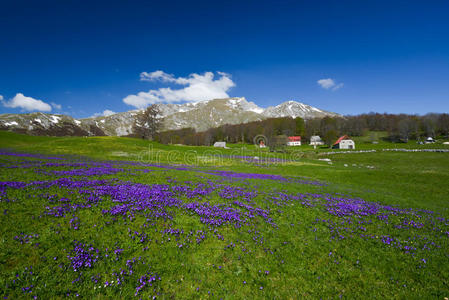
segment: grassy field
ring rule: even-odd
[[[138,139],[109,137],[36,137],[0,132],[0,223],[1,227],[0,254],[0,296],[12,299],[27,297],[50,298],[76,297],[105,299],[116,298],[210,298],[214,299],[255,298],[431,298],[442,299],[449,296],[449,153],[381,151],[392,148],[442,148],[447,145],[392,144],[385,142],[372,145],[366,137],[356,141],[358,149],[379,151],[370,153],[326,154],[330,149],[314,149],[306,145],[284,154],[261,151],[250,145],[231,145],[231,149],[162,145]]]

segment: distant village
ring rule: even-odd
[[[399,115],[373,113],[355,116],[318,118],[305,120],[299,117],[295,118],[288,117],[265,119],[267,120],[231,125],[225,125],[202,132],[197,132],[191,128],[161,132],[156,135],[156,140],[162,143],[169,144],[201,145],[221,147],[226,147],[226,143],[234,144],[241,143],[254,144],[261,148],[295,147],[307,144],[316,147],[327,147],[337,149],[357,149],[353,137],[368,136],[369,141],[375,144],[380,141],[377,133],[381,133],[383,141],[399,143],[406,143],[412,140],[419,144],[433,143],[438,137],[445,138],[449,136],[449,114],[430,114],[423,116]],[[256,139],[261,136],[266,137],[260,141]]]
[[[337,149],[355,149],[355,142],[346,135],[340,137],[332,144],[332,148]],[[302,145],[301,140],[301,136],[290,136],[286,137],[283,137],[283,142],[281,142],[276,146],[284,146],[293,147]],[[322,140],[320,136],[315,135],[310,138],[309,145],[316,147],[317,146],[321,146],[325,145],[324,141]],[[219,142],[215,142],[213,146],[217,148],[229,148],[226,146],[226,142],[221,141]],[[260,148],[267,148],[267,142],[262,138],[257,145]],[[279,138],[276,140],[279,141]]]

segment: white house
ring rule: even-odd
[[[301,137],[299,136],[292,136],[288,137],[287,147],[288,146],[301,146]]]
[[[427,144],[431,143],[435,143],[435,140],[431,137],[427,137],[426,141],[424,142]]]
[[[324,143],[320,137],[321,136],[311,136],[310,141],[310,145],[318,146],[319,145],[324,145]]]
[[[346,135],[345,135],[341,137],[333,144],[332,148],[341,149],[355,149],[355,142]]]

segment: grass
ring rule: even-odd
[[[143,275],[156,276],[156,280],[139,290],[137,297],[182,298],[337,298],[442,298],[448,296],[449,202],[448,153],[385,152],[320,155],[308,146],[300,148],[305,154],[300,158],[288,153],[290,161],[279,163],[249,163],[245,159],[228,157],[238,150],[241,155],[279,157],[283,155],[261,152],[249,145],[231,145],[232,149],[217,150],[210,147],[168,146],[132,138],[100,137],[81,138],[71,137],[36,137],[0,132],[0,148],[51,155],[67,154],[62,160],[6,155],[0,155],[0,181],[29,182],[69,177],[74,181],[104,179],[128,182],[132,191],[138,182],[149,188],[160,183],[171,187],[187,185],[193,188],[212,182],[215,189],[205,196],[191,196],[177,192],[175,198],[185,203],[208,203],[236,209],[235,200],[244,201],[242,195],[229,199],[222,195],[224,188],[237,188],[258,194],[247,204],[268,211],[276,226],[257,214],[245,224],[237,227],[229,223],[214,227],[203,222],[196,213],[177,206],[163,207],[171,218],[148,215],[162,210],[151,208],[115,216],[104,213],[118,204],[111,199],[124,194],[125,188],[110,193],[103,182],[88,188],[69,188],[58,184],[47,188],[5,188],[0,203],[0,266],[0,295],[12,299],[33,296],[44,298],[82,297],[102,299],[134,297]],[[388,206],[371,215],[355,214],[337,215],[329,213],[329,199],[334,199],[337,206],[358,203],[357,197],[363,198],[368,206],[375,202]],[[90,267],[84,266],[75,272],[68,257],[74,256],[75,240],[99,250],[99,259]],[[47,213],[67,202],[73,205],[86,203],[88,192],[98,188],[108,191],[92,206],[75,210],[58,217]],[[235,179],[208,174],[210,170],[281,175],[289,181],[266,179]],[[200,166],[184,169],[163,168],[138,164],[124,165],[120,161],[158,159],[157,163],[185,164],[186,153]],[[100,166],[105,167],[98,174],[90,176],[56,173],[81,169],[92,170]],[[299,184],[294,181],[304,178],[328,183],[324,185]],[[377,149],[403,146],[388,144],[371,145]],[[390,215],[389,205],[404,209]],[[276,204],[282,195],[288,195],[282,205]],[[370,150],[370,144],[360,141],[356,143]],[[122,170],[108,175],[106,171],[112,168]],[[127,203],[142,194],[140,189]],[[161,155],[148,156],[148,149]],[[210,159],[221,153],[226,158]],[[383,242],[386,237],[395,239],[390,243]],[[117,248],[124,249],[118,256],[114,252]],[[317,159],[330,158],[333,164]],[[59,167],[46,162],[60,162]],[[122,284],[117,286],[117,278],[122,278]],[[298,201],[296,195],[302,195],[304,200]],[[388,222],[381,217],[388,214]],[[83,162],[83,167],[72,165]],[[126,271],[121,277],[115,274]],[[407,247],[417,248],[408,252]]]

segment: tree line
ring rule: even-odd
[[[299,117],[294,119],[290,117],[274,118],[246,123],[231,125],[227,124],[201,132],[197,132],[192,128],[187,128],[176,130],[160,131],[162,121],[155,106],[150,106],[136,118],[134,131],[139,137],[150,138],[165,144],[205,145],[209,146],[218,141],[225,141],[229,143],[253,143],[255,137],[259,135],[265,135],[269,140],[281,135],[290,136],[301,136],[304,143],[312,136],[319,135],[326,144],[330,145],[341,135],[358,136],[365,135],[367,131],[386,131],[390,141],[402,141],[406,142],[410,139],[420,140],[429,137],[449,136],[449,114],[430,113],[423,116],[402,114],[370,113],[353,116],[317,118],[305,120]]]
[[[305,132],[305,121],[301,118],[271,118],[261,121],[256,121],[242,124],[230,125],[228,124],[214,128],[211,128],[203,132],[196,132],[193,128],[189,128],[159,132],[156,136],[156,140],[162,143],[167,144],[205,145],[212,145],[217,141],[225,141],[229,143],[253,143],[256,136],[263,135],[271,141],[275,136],[284,135],[288,136],[297,135],[302,136]]]

